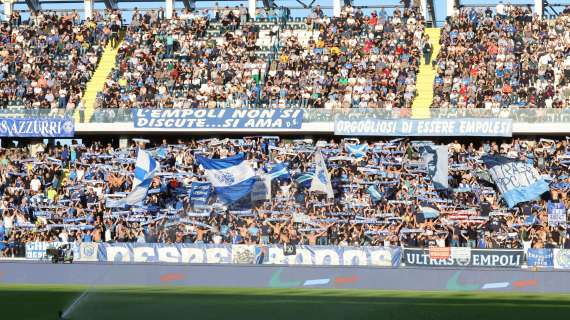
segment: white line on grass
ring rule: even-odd
[[[69,315],[87,294],[89,289],[87,289],[77,298],[76,298],[74,302],[63,312],[62,317],[65,318]]]

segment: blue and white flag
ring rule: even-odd
[[[422,152],[422,159],[426,162],[428,175],[431,179],[436,190],[441,190],[448,189],[448,147],[444,145],[442,146],[433,146],[428,145],[420,147],[420,151]]]
[[[423,215],[424,219],[434,219],[438,217],[440,213],[440,211],[435,207],[431,205],[423,205],[425,206],[420,206],[420,210]]]
[[[167,155],[167,151],[166,148],[162,147],[161,147],[156,150],[156,156],[160,158],[165,159]]]
[[[316,191],[325,193],[327,196],[327,198],[334,198],[334,192],[332,188],[331,180],[330,175],[327,169],[324,159],[320,150],[317,150],[315,154],[315,161],[316,165],[315,174],[311,182],[311,186],[309,190],[313,192]]]
[[[288,170],[288,166],[284,163],[277,163],[267,168],[267,171],[269,175],[272,180],[275,179],[283,180],[290,179],[290,174]]]
[[[212,184],[216,193],[221,200],[228,204],[235,202],[240,199],[249,194],[255,181],[255,173],[245,160],[243,152],[235,156],[223,159],[211,159],[198,155],[196,157],[197,162],[204,168],[206,177]]]
[[[135,166],[133,184],[133,189],[125,199],[126,203],[130,205],[140,204],[146,197],[152,181],[156,173],[160,167],[159,163],[154,159],[150,155],[147,151],[139,150]]]
[[[374,185],[370,185],[367,189],[367,191],[370,195],[373,201],[380,201],[382,198],[382,194],[378,191]]]
[[[310,188],[312,179],[313,179],[314,175],[314,173],[312,172],[304,172],[306,173],[301,173],[296,176],[295,181],[301,186],[306,188]]]
[[[544,193],[549,191],[549,185],[533,166],[525,162],[502,156],[488,155],[481,158],[484,162],[490,174],[510,209],[519,203],[533,200],[538,198]]]
[[[346,143],[345,148],[348,153],[356,158],[360,158],[366,156],[366,152],[370,149],[369,148],[367,144],[356,144],[350,145],[352,144],[347,144]]]

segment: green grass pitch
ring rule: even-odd
[[[0,285],[0,307],[3,319],[58,319],[58,310],[67,310],[81,295],[82,297],[66,315],[66,319],[158,319],[227,319],[231,320],[274,319],[428,319],[440,320],[447,319],[469,320],[510,319],[565,319],[570,313],[570,294],[505,293],[489,292],[425,292],[318,289],[247,289],[225,288],[155,287],[134,286],[130,287],[114,287],[106,286],[87,289],[81,286],[25,285]]]

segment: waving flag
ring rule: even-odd
[[[165,159],[167,155],[167,151],[166,148],[162,147],[161,147],[156,150],[156,156],[160,158]]]
[[[206,177],[212,184],[217,195],[226,203],[233,203],[250,193],[255,181],[255,171],[246,163],[243,152],[235,156],[223,159],[211,159],[197,155],[196,160],[204,168]]]
[[[133,189],[125,199],[126,203],[129,205],[133,205],[141,203],[146,197],[152,181],[156,173],[160,167],[158,162],[150,156],[148,152],[143,150],[139,150],[135,165],[133,185]]]
[[[192,205],[197,207],[207,205],[211,190],[211,183],[205,182],[194,181],[191,185],[191,189],[189,193],[190,199]]]
[[[348,153],[356,158],[360,158],[366,156],[366,152],[367,152],[369,148],[367,144],[358,144],[352,145],[348,144],[344,146],[346,147],[345,148]]]
[[[440,213],[439,209],[434,205],[432,204],[425,204],[421,206],[420,205],[420,210],[425,220],[426,219],[434,219],[438,217]]]
[[[366,189],[369,194],[374,201],[379,201],[381,200],[383,196],[382,195],[377,189],[374,185],[371,185]]]
[[[273,179],[285,180],[291,178],[287,165],[284,163],[278,163],[266,168],[268,173],[272,180]]]
[[[444,145],[440,146],[428,146],[423,146],[419,149],[422,153],[422,158],[426,163],[429,177],[430,177],[436,190],[441,190],[449,188],[448,181],[448,147]]]
[[[301,186],[306,188],[310,188],[312,179],[313,179],[314,175],[314,173],[312,172],[304,172],[306,173],[301,173],[296,176],[295,181]]]
[[[319,149],[315,155],[316,168],[314,177],[312,179],[310,191],[314,191],[326,193],[327,198],[334,198],[334,193],[332,187],[330,175],[327,170],[322,154]]]
[[[533,166],[522,161],[502,156],[489,155],[481,158],[484,162],[493,180],[499,189],[509,208],[513,207],[519,203],[533,200],[539,197],[544,193],[549,191],[549,185]]]

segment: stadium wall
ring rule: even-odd
[[[122,123],[75,123],[75,132],[79,134],[108,134],[112,135],[121,134],[138,134],[142,133],[153,134],[159,133],[162,134],[191,133],[212,134],[213,129],[209,128],[183,129],[147,128],[136,128],[132,122],[126,122]],[[294,134],[334,134],[334,122],[316,122],[303,124],[300,129],[279,129],[273,128],[269,129],[263,128],[239,129],[233,129],[215,128],[216,133],[225,133],[230,134],[241,133],[245,134],[252,133]],[[562,135],[570,133],[570,128],[568,123],[518,123],[514,122],[512,128],[513,135],[530,135],[534,134],[549,135]]]
[[[99,286],[104,285],[150,285],[163,286],[168,285],[206,287],[305,288],[336,288],[386,290],[462,291],[508,291],[531,292],[570,292],[570,274],[566,271],[535,271],[507,269],[416,268],[412,267],[398,268],[335,266],[293,266],[240,265],[204,264],[200,265],[158,264],[113,264],[91,263],[57,264],[25,261],[27,262],[8,262],[0,263],[0,284],[49,284]]]

